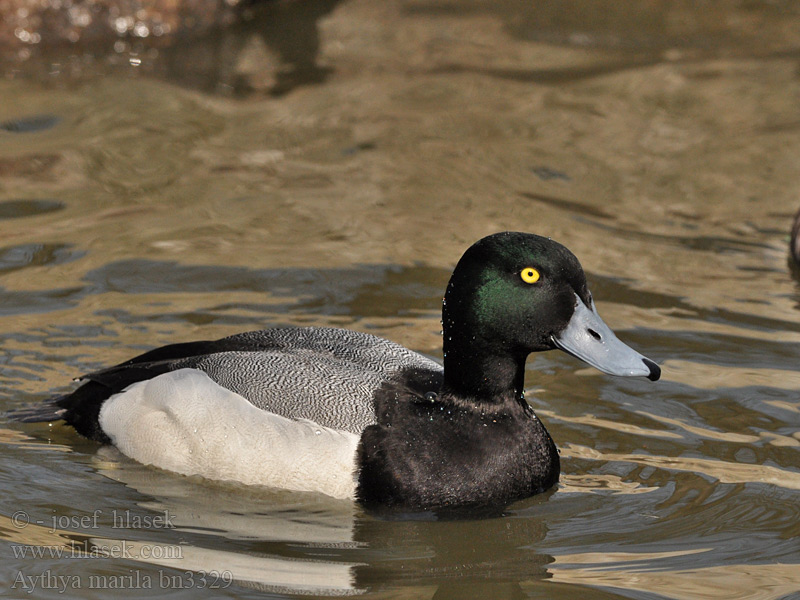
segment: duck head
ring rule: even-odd
[[[661,376],[658,365],[620,341],[598,315],[580,263],[566,247],[545,237],[520,232],[503,232],[481,239],[466,251],[456,266],[447,288],[443,302],[443,318],[445,386],[459,395],[488,400],[521,393],[524,381],[524,364],[529,353],[558,348],[609,374],[621,376],[643,376],[655,381]]]

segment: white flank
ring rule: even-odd
[[[241,396],[220,386],[201,371],[194,369],[181,369],[133,384],[124,391],[109,398],[102,406],[99,417],[101,427],[121,452],[137,461],[181,474],[303,491],[317,491],[338,498],[353,498],[355,493],[355,466],[359,435],[320,426],[309,420],[292,420],[257,408]]]

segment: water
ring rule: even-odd
[[[46,54],[5,63],[0,95],[0,403],[3,413],[68,389],[71,377],[158,345],[280,324],[344,326],[382,335],[425,353],[440,357],[440,301],[449,273],[463,250],[481,236],[507,228],[549,235],[570,247],[583,262],[600,313],[622,339],[664,366],[659,383],[607,377],[558,352],[540,354],[529,360],[527,397],[560,446],[563,471],[557,490],[513,505],[500,518],[446,521],[377,518],[354,505],[322,496],[207,482],[146,468],[59,425],[0,423],[0,586],[8,597],[87,597],[251,598],[356,594],[374,598],[788,599],[800,597],[800,449],[797,359],[800,355],[800,287],[787,262],[787,233],[799,200],[798,14],[792,2],[646,3],[634,8],[603,2],[549,4],[473,3],[467,9],[434,2],[309,2],[309,11],[279,13],[288,25],[239,29],[240,47],[225,46],[230,32],[154,53],[123,45],[88,60]],[[231,61],[213,50],[224,46],[237,56]]]

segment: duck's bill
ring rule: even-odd
[[[552,340],[556,347],[580,359],[604,373],[620,376],[643,376],[653,381],[659,380],[662,371],[656,363],[640,354],[619,340],[613,332],[598,315],[593,306],[588,308],[576,294],[576,304],[574,313],[566,328],[560,334],[552,336]]]

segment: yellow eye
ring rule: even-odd
[[[540,279],[540,275],[539,271],[531,267],[527,267],[522,270],[520,274],[521,277],[524,282],[530,284],[536,283]]]

